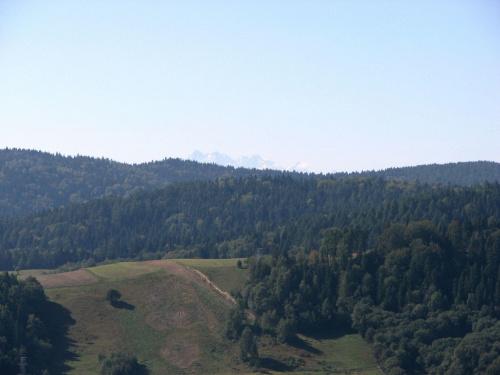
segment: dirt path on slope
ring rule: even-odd
[[[138,262],[136,264],[144,267],[159,268],[163,269],[170,273],[196,283],[211,293],[228,306],[232,306],[237,303],[232,296],[227,292],[222,290],[216,285],[204,274],[197,270],[170,260],[154,260]],[[84,269],[80,269],[76,271],[66,272],[57,274],[35,275],[41,285],[45,288],[66,287],[70,286],[87,285],[95,283],[98,279],[90,272]]]
[[[228,293],[222,290],[216,285],[203,273],[197,270],[170,260],[155,260],[151,261],[144,261],[140,263],[141,265],[148,266],[160,267],[168,272],[194,282],[213,294],[221,301],[228,306],[232,306],[237,303],[234,298]]]

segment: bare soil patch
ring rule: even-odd
[[[87,285],[95,283],[98,279],[89,272],[84,269],[56,274],[37,275],[36,278],[44,288],[68,287],[71,286]]]

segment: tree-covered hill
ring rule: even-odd
[[[412,181],[416,180],[422,183],[439,183],[445,185],[450,184],[464,186],[470,186],[488,181],[491,182],[500,181],[500,163],[485,161],[478,161],[476,162],[465,162],[442,164],[437,164],[423,165],[411,167],[391,168],[379,171],[368,171],[350,174],[365,177],[380,177],[391,180],[406,181]]]
[[[319,249],[324,231],[331,227],[345,228],[349,226],[357,227],[360,231],[354,242],[371,246],[384,227],[392,223],[405,223],[417,220],[429,220],[442,230],[454,219],[465,227],[472,221],[486,221],[491,217],[500,219],[500,183],[471,187],[458,187],[396,182],[370,178],[348,178],[344,179],[324,178],[294,179],[289,176],[268,176],[178,183],[150,192],[138,192],[127,198],[112,196],[24,217],[0,220],[0,265],[2,269],[23,268],[54,268],[69,262],[90,264],[116,258],[149,259],[165,257],[191,257],[210,258],[251,256],[258,249],[265,253],[287,250],[294,253]]]
[[[170,158],[159,161],[134,165],[116,162],[108,159],[79,156],[74,157],[31,150],[11,149],[2,149],[0,153],[0,217],[17,216],[46,209],[56,208],[70,204],[83,202],[93,198],[111,195],[126,196],[137,190],[151,190],[175,182],[255,175],[263,175],[263,171],[220,166],[213,164],[202,164],[197,162]],[[277,174],[283,172],[267,170],[266,174]]]
[[[21,216],[30,213],[87,201],[94,198],[112,195],[126,197],[135,191],[142,190],[148,191],[165,186],[170,183],[200,180],[213,180],[219,178],[273,175],[274,176],[285,174],[296,178],[325,177],[320,175],[278,171],[225,167],[213,164],[203,164],[193,161],[169,158],[159,161],[132,165],[113,161],[108,159],[79,156],[74,157],[31,150],[13,149],[2,149],[0,153],[0,217]],[[426,165],[414,167],[394,168],[376,172],[340,173],[329,176],[336,178],[352,176],[363,177],[380,177],[386,179],[400,181],[416,181],[432,184],[436,183],[467,186],[489,182],[500,181],[500,164],[491,162],[470,162],[439,165]]]

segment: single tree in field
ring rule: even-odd
[[[142,373],[141,368],[142,366],[138,362],[137,358],[130,354],[121,352],[112,353],[108,356],[99,353],[98,360],[101,367],[100,374],[105,375],[136,375]]]
[[[122,297],[120,292],[115,289],[110,289],[107,291],[106,300],[112,304],[118,302],[121,298]]]
[[[230,310],[228,316],[226,326],[226,336],[231,339],[238,339],[244,328],[245,310],[238,304]]]
[[[241,361],[248,362],[252,365],[256,365],[258,361],[259,357],[256,340],[252,332],[251,328],[247,326],[243,331],[240,338],[239,345],[239,353]]]

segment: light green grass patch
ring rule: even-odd
[[[32,269],[30,270],[21,270],[19,273],[20,275],[25,276],[33,276],[40,275],[44,274],[55,273],[53,270],[45,269]]]
[[[229,259],[172,259],[172,261],[197,269],[198,267],[209,268],[234,267],[237,267],[237,261],[241,259],[242,263],[245,258],[233,258]]]
[[[158,266],[144,265],[139,262],[120,262],[118,263],[104,265],[90,268],[86,269],[91,272],[96,276],[101,278],[113,280],[135,277],[144,274],[158,271],[162,268]]]
[[[352,333],[344,335],[340,337],[321,339],[317,339],[300,335],[305,342],[323,353],[317,359],[317,365],[316,370],[332,372],[339,371],[350,374],[375,375],[381,375],[382,371],[377,366],[374,360],[372,352],[369,345],[364,341],[360,335]]]
[[[31,269],[27,270],[13,271],[8,271],[9,274],[17,275],[23,278],[25,278],[29,276],[35,276],[39,275],[53,273],[57,273],[53,270],[45,269]]]
[[[176,259],[172,261],[182,264],[197,270],[204,274],[216,285],[223,290],[229,292],[241,290],[244,286],[248,278],[248,269],[244,268],[237,268],[237,261],[241,259],[242,263],[245,258],[234,258],[232,259]]]
[[[232,267],[216,268],[214,267],[210,268],[198,267],[196,269],[203,273],[215,284],[221,289],[230,293],[234,291],[241,291],[245,285],[245,284],[248,279],[248,269],[240,269],[236,267]]]

